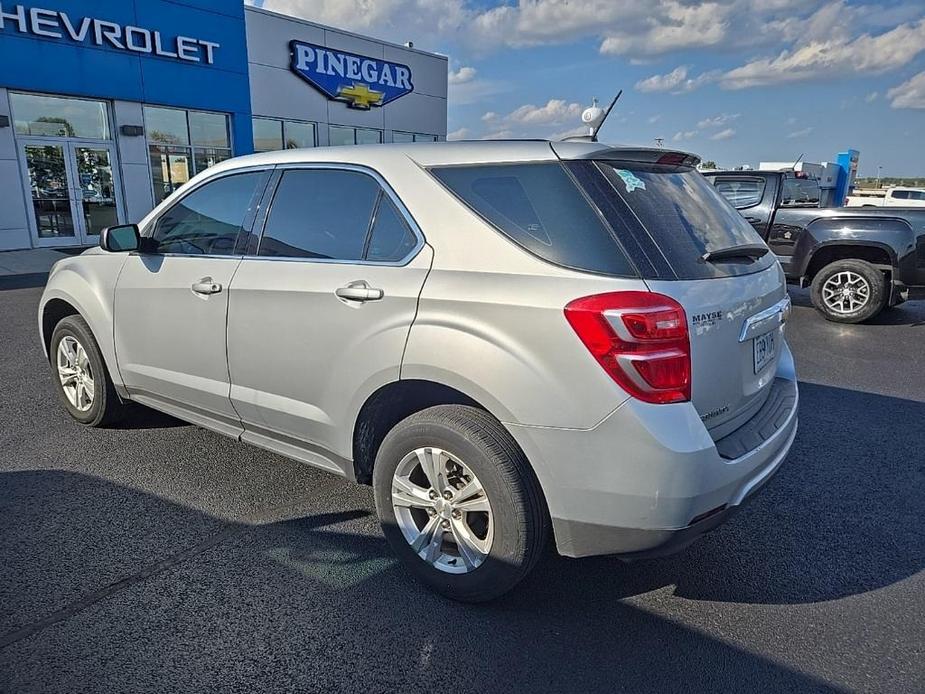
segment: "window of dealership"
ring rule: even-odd
[[[16,148],[20,159],[22,175],[28,191],[28,217],[37,238],[43,241],[72,239],[91,244],[102,228],[118,223],[123,213],[115,164],[116,154],[113,142],[109,107],[106,101],[67,98],[11,91],[9,98],[14,125]]]
[[[231,158],[232,154],[231,140],[229,132],[229,116],[225,114],[144,105],[144,124],[151,167],[154,202],[160,202],[190,179],[195,174],[221,161]]]
[[[242,154],[295,148],[377,143],[437,141],[445,138],[447,59],[440,56],[224,0],[172,0],[169,7],[159,0],[133,0],[104,6],[92,0],[68,0],[65,7],[54,7],[54,0],[47,0],[40,8],[4,3],[0,23],[0,63],[6,66],[0,77],[0,187],[9,192],[0,208],[0,250],[39,247],[87,246],[96,243],[102,227],[141,219],[150,209],[211,165]]]

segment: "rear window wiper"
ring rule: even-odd
[[[769,250],[766,245],[752,244],[750,245],[743,245],[708,251],[701,256],[702,262],[711,262],[719,260],[738,258],[750,258],[755,259],[763,257]]]

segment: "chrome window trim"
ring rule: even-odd
[[[370,266],[403,267],[409,264],[420,252],[427,242],[419,226],[402,201],[378,171],[363,165],[327,162],[283,163],[274,167],[280,181],[287,170],[334,170],[349,171],[367,175],[374,179],[381,189],[391,200],[416,239],[416,244],[402,259],[395,261],[373,261],[361,259],[354,260],[346,259],[330,259],[278,256],[260,256],[255,253],[246,255],[245,260],[254,260],[280,262],[302,262],[318,264],[357,265]],[[263,237],[266,225],[272,210],[272,204],[276,194],[276,189],[266,210],[266,214],[259,218],[260,224],[258,246]],[[275,187],[279,185],[277,180]]]

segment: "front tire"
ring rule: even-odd
[[[811,287],[811,296],[814,307],[821,312],[826,319],[834,322],[854,324],[863,322],[877,315],[886,305],[889,293],[885,276],[875,267],[866,261],[854,259],[834,261],[822,268],[813,279]]]
[[[117,394],[104,362],[98,345],[86,321],[79,314],[64,317],[54,328],[51,339],[49,356],[59,397],[70,415],[81,424],[97,427],[113,423],[123,415],[124,407]]]
[[[530,465],[512,437],[497,420],[479,408],[455,405],[441,405],[413,414],[396,425],[385,438],[377,455],[373,476],[376,505],[385,537],[404,564],[419,580],[448,598],[466,602],[484,602],[508,592],[530,572],[544,549],[548,532],[547,512],[541,490]]]

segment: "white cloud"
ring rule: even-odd
[[[807,127],[788,133],[786,137],[789,139],[793,139],[807,137],[813,132],[814,128],[812,127]]]
[[[736,133],[735,129],[730,128],[726,128],[710,136],[710,140],[718,141],[721,140],[725,140],[733,137]]]
[[[735,120],[740,117],[740,113],[734,113],[730,114],[724,113],[716,116],[703,119],[697,123],[697,129],[704,129],[722,126]]]
[[[689,140],[697,135],[697,131],[679,131],[673,136],[672,140],[677,142],[685,140]]]
[[[864,101],[867,103],[871,103],[877,99],[879,95],[878,91],[874,91],[864,96]]]
[[[677,1],[669,0],[651,4],[653,11],[648,20],[642,23],[641,31],[631,25],[624,28],[615,27],[605,37],[600,46],[600,52],[604,54],[635,55],[655,55],[678,50],[716,46],[724,40],[730,27],[730,3],[707,2],[697,5],[687,4]],[[642,8],[648,4],[638,3]]]
[[[504,118],[507,122],[528,125],[557,125],[569,121],[578,120],[583,109],[579,103],[568,103],[564,100],[558,99],[551,99],[543,106],[537,106],[530,104],[523,105],[513,111]]]
[[[463,127],[458,129],[451,132],[447,133],[447,140],[462,140],[470,138],[470,129]]]
[[[917,74],[905,82],[890,89],[887,93],[887,97],[891,100],[890,104],[892,108],[897,109],[909,108],[910,109],[925,109],[925,71]]]
[[[475,79],[477,72],[475,68],[467,66],[463,66],[454,72],[451,68],[448,73],[448,84],[456,85],[470,82]]]
[[[925,18],[917,22],[902,24],[889,31],[876,36],[864,34],[846,42],[833,39],[812,41],[794,50],[784,50],[775,57],[757,59],[723,74],[720,80],[721,86],[728,89],[738,89],[800,81],[847,74],[866,73],[878,74],[905,65],[925,49]]]
[[[648,124],[653,124],[661,120],[661,114],[655,114],[647,119]]]
[[[648,78],[641,80],[634,85],[637,90],[643,92],[660,92],[669,91],[675,95],[692,91],[703,85],[714,81],[720,76],[721,72],[716,70],[706,72],[694,77],[689,77],[689,68],[685,66],[680,66],[669,73],[662,75],[653,75]]]
[[[384,0],[372,2],[368,0],[264,0],[262,6],[266,9],[296,16],[340,28],[358,32],[399,43],[411,40],[417,45],[431,49],[438,47],[437,37],[451,35],[466,25],[471,14],[463,0]]]
[[[490,139],[521,137],[542,137],[550,139],[558,139],[577,134],[586,134],[586,127],[580,127],[580,115],[583,109],[580,104],[560,99],[551,99],[544,105],[525,104],[506,114],[489,111],[483,114],[480,119],[489,132],[483,138]],[[562,130],[562,126],[568,126],[567,130]]]
[[[602,55],[625,55],[637,65],[653,56],[684,50],[712,48],[736,49],[833,36],[842,39],[852,21],[874,25],[877,18],[889,14],[887,10],[869,11],[843,4],[841,0],[823,4],[794,0],[711,0],[695,3],[684,0],[653,0],[643,3],[633,0],[511,0],[488,9],[472,0],[263,0],[265,8],[402,43],[413,39],[418,46],[429,49],[439,48],[448,40],[483,54],[503,48],[595,41]],[[907,18],[908,12],[889,15]]]
[[[680,66],[666,74],[656,74],[639,81],[635,85],[635,90],[642,92],[654,92],[671,91],[676,89],[685,82],[688,72],[688,66]]]
[[[566,130],[550,134],[547,139],[554,140],[562,140],[569,137],[584,135],[588,135],[588,127],[584,126],[578,126]]]
[[[505,91],[506,87],[504,83],[498,81],[479,78],[476,68],[469,66],[460,66],[457,70],[449,69],[447,78],[448,84],[448,103],[452,106],[478,103]]]
[[[507,87],[506,83],[494,80],[474,78],[463,81],[448,82],[448,100],[449,106],[465,105],[479,103],[506,91]]]

